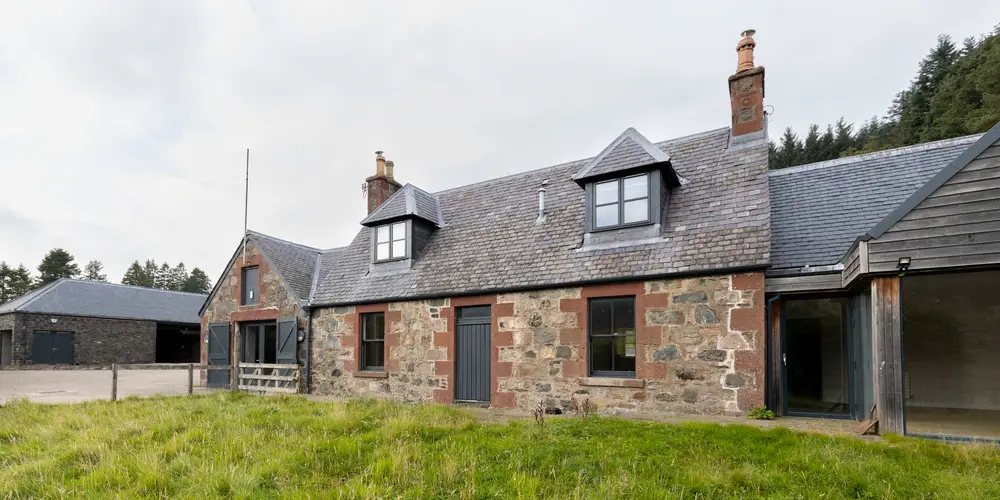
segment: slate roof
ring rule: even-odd
[[[379,223],[402,218],[408,216],[413,216],[421,218],[439,227],[444,225],[441,209],[437,197],[411,184],[406,184],[363,220],[361,225],[373,226]]]
[[[575,173],[572,178],[577,181],[625,171],[648,165],[669,161],[670,157],[667,153],[653,145],[635,129],[630,127],[608,146],[597,156],[588,161],[581,170]]]
[[[767,142],[762,140],[736,148],[729,148],[730,130],[725,128],[659,143],[654,146],[688,182],[672,189],[661,235],[651,238],[583,248],[585,192],[573,179],[591,160],[582,160],[478,183],[436,193],[446,226],[438,229],[408,270],[393,272],[371,272],[370,229],[363,228],[348,247],[323,253],[311,302],[315,304],[343,304],[522,288],[555,286],[592,281],[738,268],[763,267],[768,263],[770,247],[767,159]],[[537,223],[537,189],[548,179],[545,222]]]
[[[249,236],[271,265],[285,281],[298,298],[304,301],[309,298],[313,282],[318,256],[322,250],[291,242],[253,231],[248,231]]]
[[[200,323],[199,310],[207,296],[202,294],[168,291],[142,287],[77,280],[63,278],[1,306],[0,314],[17,312],[92,317],[102,317],[180,323]]]
[[[831,265],[838,263],[857,238],[869,231],[977,140],[980,134],[966,137],[933,142],[773,171],[769,175],[771,210],[771,263],[773,269]]]

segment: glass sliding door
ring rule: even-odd
[[[783,325],[781,335],[783,346],[783,376],[785,414],[810,414],[833,417],[852,417],[852,345],[848,340],[846,314],[848,301],[846,297],[787,299],[783,307]]]

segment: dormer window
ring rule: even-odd
[[[593,212],[593,225],[595,230],[601,230],[647,224],[651,222],[650,204],[649,173],[643,174],[594,183],[593,195],[591,204]]]
[[[407,225],[405,221],[375,227],[375,261],[378,262],[403,259],[407,257]]]

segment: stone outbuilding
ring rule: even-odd
[[[0,306],[0,365],[46,364],[106,365],[114,363],[197,362],[200,344],[198,311],[206,295],[62,278]]]

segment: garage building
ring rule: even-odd
[[[112,363],[197,363],[199,358],[199,310],[207,295],[63,278],[0,306],[0,364],[55,364],[104,365]]]

